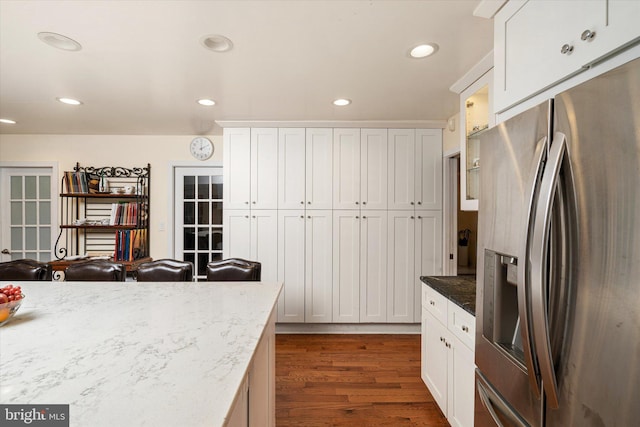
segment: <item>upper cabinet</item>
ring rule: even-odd
[[[481,160],[479,155],[480,150],[478,137],[487,129],[495,124],[495,117],[492,106],[492,88],[493,70],[489,70],[467,88],[461,92],[460,97],[461,120],[460,126],[461,130],[460,173],[460,209],[465,210],[478,210],[479,196],[479,176]]]
[[[224,190],[225,209],[277,209],[278,155],[278,128],[232,128],[224,133]]]
[[[637,18],[640,14],[640,1],[618,0],[591,0],[587,1],[559,0],[552,2],[529,0],[510,0],[495,16],[494,52],[495,72],[495,112],[501,112],[557,83],[585,70],[623,48],[640,41],[640,27],[637,23]]]

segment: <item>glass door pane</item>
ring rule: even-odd
[[[192,262],[195,268],[194,275],[197,280],[206,280],[206,266],[209,261],[222,259],[222,215],[223,209],[222,196],[223,176],[221,167],[195,168],[184,167],[175,169],[175,183],[176,187],[175,202],[175,258]]]

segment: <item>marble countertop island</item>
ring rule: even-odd
[[[476,276],[424,276],[420,278],[422,282],[428,285],[441,294],[471,314],[475,316],[476,296]]]
[[[26,297],[16,316],[0,328],[0,402],[6,404],[70,404],[70,426],[222,426],[247,373],[255,350],[273,311],[281,288],[281,284],[260,283],[123,283],[73,282],[55,283],[11,282],[21,286]]]

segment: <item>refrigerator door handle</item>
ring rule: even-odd
[[[541,395],[541,387],[538,366],[534,357],[535,352],[535,348],[532,330],[531,308],[528,302],[530,299],[529,293],[530,289],[527,272],[528,262],[521,262],[518,266],[518,279],[517,284],[518,306],[524,358],[531,388],[538,399]],[[531,239],[533,224],[533,215],[535,207],[535,192],[538,181],[542,171],[548,146],[546,135],[536,144],[536,151],[534,156],[536,168],[532,172],[528,180],[532,184],[531,193],[527,214],[528,224],[523,241],[526,245],[525,252],[527,259],[530,251]]]
[[[542,179],[539,196],[533,223],[533,230],[529,260],[530,264],[531,304],[533,323],[534,340],[543,387],[546,393],[547,403],[550,408],[559,408],[558,388],[550,343],[547,290],[549,277],[547,269],[548,245],[550,235],[552,210],[562,162],[566,152],[566,138],[564,134],[556,132],[550,147],[547,163]]]

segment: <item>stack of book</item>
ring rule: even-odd
[[[109,225],[138,225],[139,204],[136,202],[121,202],[117,203],[112,203],[110,217],[109,221]]]
[[[67,193],[88,193],[88,184],[87,177],[85,172],[81,172],[65,171],[64,176],[65,189]]]
[[[114,261],[132,261],[138,258],[141,253],[143,253],[144,236],[145,230],[117,230],[115,238],[115,244]]]

